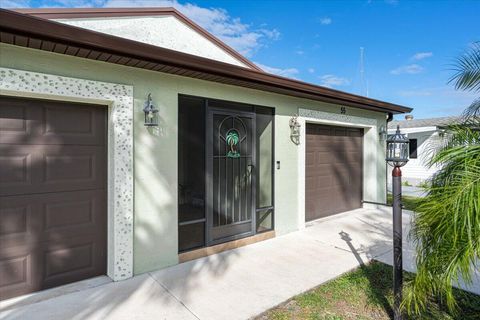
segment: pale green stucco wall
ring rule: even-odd
[[[339,114],[339,106],[249,89],[121,66],[35,50],[0,44],[0,66],[10,68],[91,80],[132,85],[134,89],[134,238],[134,273],[138,274],[178,263],[177,246],[177,109],[178,93],[276,107],[275,127],[275,160],[281,161],[281,170],[275,170],[275,228],[278,235],[299,229],[304,223],[298,219],[299,197],[299,169],[299,147],[290,141],[289,118],[301,108],[326,111]],[[366,200],[381,202],[385,201],[385,169],[383,144],[375,140],[370,143],[364,152],[365,161],[372,167],[368,179],[373,191],[366,190]],[[147,130],[143,125],[143,114],[141,110],[146,97],[151,91],[154,102],[160,109],[161,122],[158,130]],[[385,125],[385,114],[351,108],[347,108],[348,115],[374,119],[378,127]],[[369,137],[379,136],[376,132]]]

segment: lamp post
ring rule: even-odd
[[[386,159],[387,163],[393,167],[392,173],[393,205],[393,278],[394,300],[394,320],[401,320],[402,318],[400,307],[402,299],[403,268],[402,255],[402,221],[401,186],[401,175],[402,175],[400,167],[404,166],[408,161],[409,141],[405,135],[400,132],[399,126],[397,126],[397,130],[395,134],[388,137],[387,142]]]

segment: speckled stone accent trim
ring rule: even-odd
[[[133,273],[133,86],[101,82],[38,73],[6,68],[0,68],[0,94],[71,101],[88,102],[98,104],[102,102],[109,105],[108,141],[109,145],[108,209],[109,213],[108,248],[108,275],[115,281],[132,277]]]
[[[319,111],[315,110],[305,109],[299,108],[299,116],[307,118],[322,120],[334,121],[338,122],[349,123],[359,125],[374,126],[378,125],[375,119],[348,115],[344,114]]]

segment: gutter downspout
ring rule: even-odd
[[[385,129],[387,132],[388,135],[388,123],[392,121],[393,119],[393,113],[388,112],[386,118],[385,125]],[[386,178],[385,189],[386,191],[387,197],[388,199],[388,165],[385,161],[386,168],[385,166]],[[386,203],[381,203],[373,201],[362,200],[362,203],[365,203],[379,205],[389,206],[388,201],[384,202]]]
[[[385,185],[386,195],[387,196],[386,203],[388,203],[388,165],[386,161],[385,163],[386,183]],[[387,133],[387,138],[388,136],[388,123],[392,121],[393,119],[393,113],[389,112],[387,114],[386,122],[386,126],[385,126]]]

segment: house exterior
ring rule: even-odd
[[[0,10],[0,272],[0,300],[104,274],[116,281],[222,250],[281,235],[300,229],[309,221],[386,201],[385,144],[381,137],[388,118],[395,114],[410,112],[411,108],[346,93],[266,73],[172,8],[111,9],[62,9]],[[148,113],[150,102],[159,112]]]
[[[443,136],[442,133],[446,126],[459,123],[460,117],[455,116],[423,119],[412,119],[406,116],[407,119],[402,121],[393,121],[388,124],[388,134],[394,134],[398,125],[400,126],[402,133],[406,134],[409,139],[409,147],[410,149],[409,160],[406,165],[402,168],[402,174],[405,181],[415,186],[421,184],[430,178],[439,168],[435,166],[430,167],[427,163],[433,151],[441,145]]]

